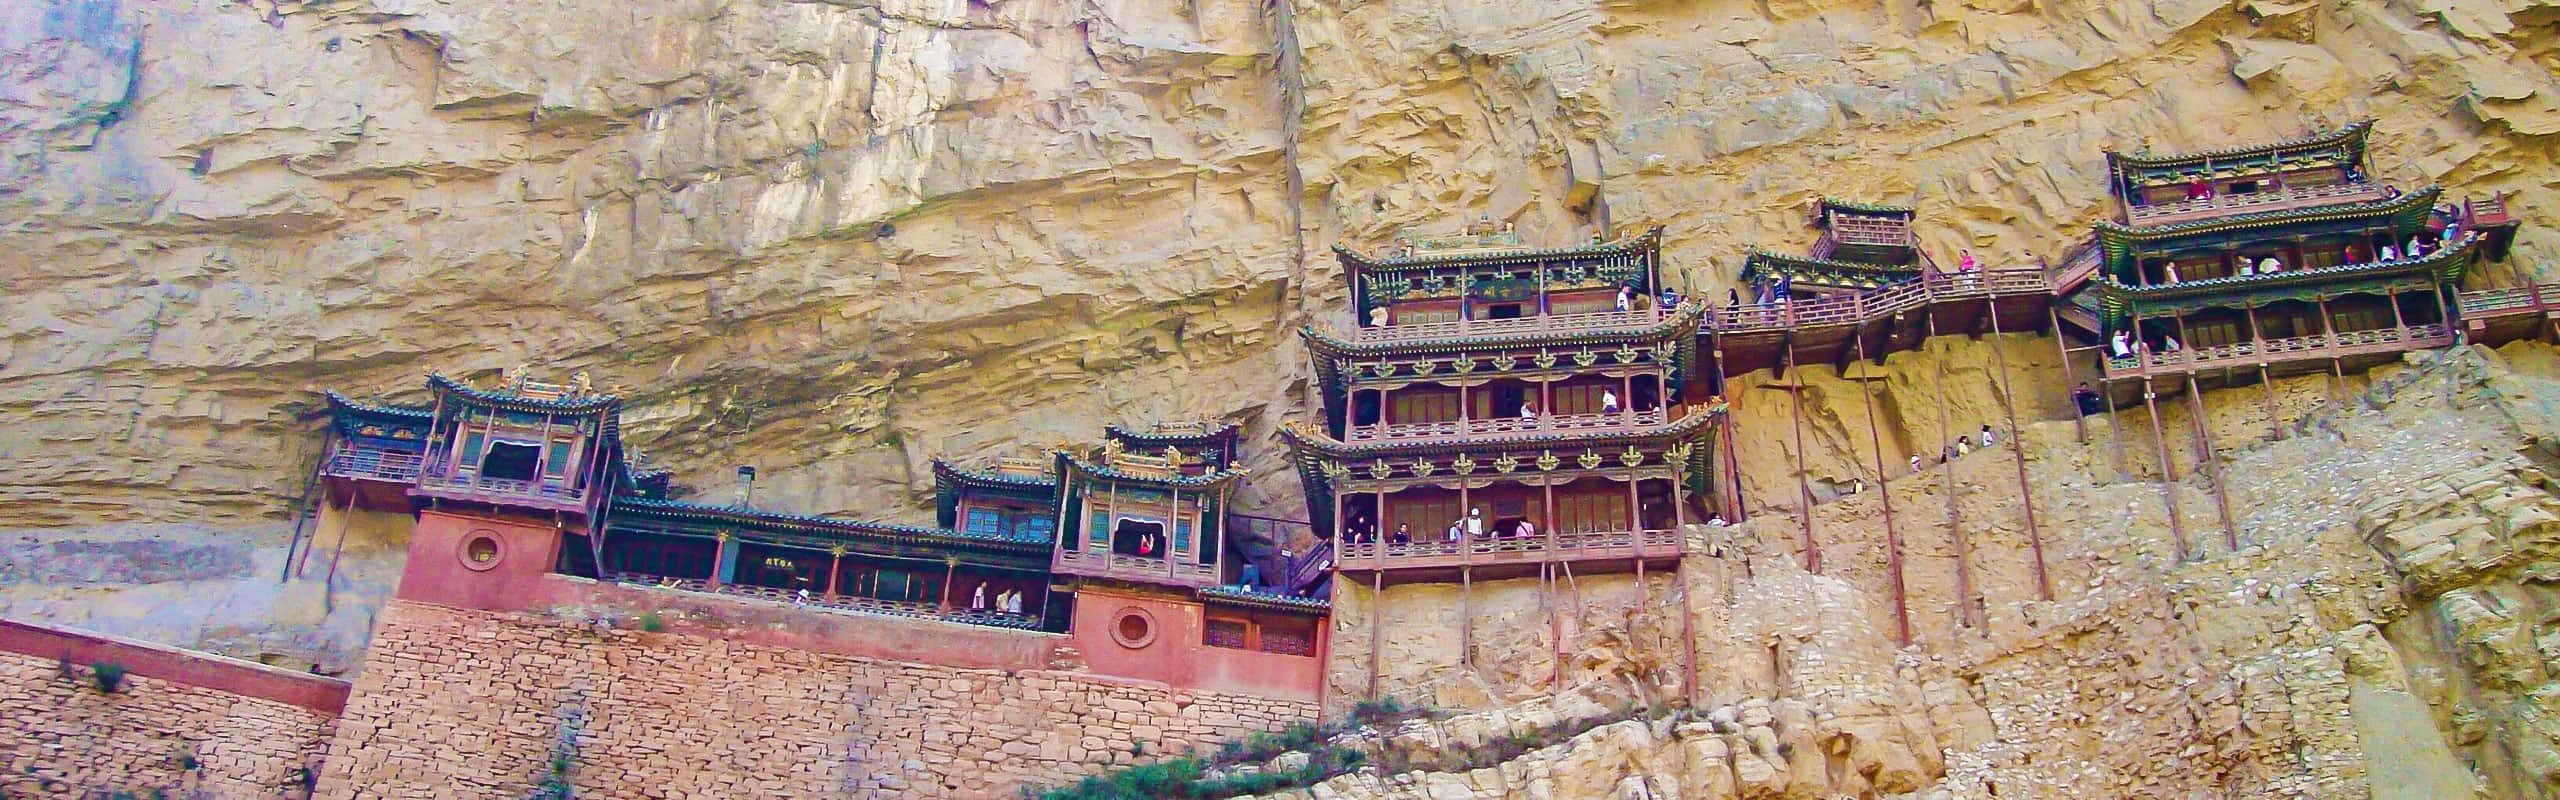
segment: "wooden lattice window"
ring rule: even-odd
[[[1248,623],[1239,620],[1209,619],[1204,628],[1204,644],[1214,647],[1241,649],[1248,649]]]
[[[1390,422],[1397,424],[1411,424],[1454,421],[1458,419],[1458,394],[1453,391],[1407,391],[1393,394],[1393,415]]]
[[[1311,656],[1315,654],[1313,630],[1311,626],[1287,625],[1265,625],[1261,631],[1261,651],[1286,655]]]
[[[1604,490],[1561,494],[1557,498],[1557,522],[1563,533],[1580,533],[1620,531],[1628,529],[1632,519],[1627,505],[1628,499],[1623,492]]]

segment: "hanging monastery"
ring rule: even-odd
[[[2397,186],[2372,173],[2364,123],[2307,138],[2196,154],[2104,153],[2115,214],[2048,264],[1990,264],[1918,248],[1916,208],[1828,199],[1811,208],[1809,249],[1751,249],[1732,295],[1684,295],[1664,282],[1659,228],[1573,246],[1541,247],[1489,219],[1376,247],[1336,247],[1350,299],[1337,324],[1305,327],[1317,404],[1267,444],[1220,420],[1110,428],[1102,442],[1025,457],[933,461],[935,525],[921,527],[775,512],[756,504],[750,467],[734,489],[688,491],[646,465],[621,437],[622,402],[578,377],[557,384],[519,368],[492,386],[429,375],[426,404],[402,405],[328,395],[325,452],[312,474],[285,579],[330,581],[343,528],[368,519],[411,527],[405,572],[360,674],[338,690],[163,657],[136,673],[290,706],[309,752],[285,753],[321,797],[502,797],[506,790],[465,775],[532,775],[561,735],[590,743],[579,758],[642,781],[691,786],[655,754],[715,751],[757,725],[818,751],[851,741],[880,762],[933,762],[938,784],[879,787],[978,796],[1089,772],[1122,750],[1191,748],[1342,712],[1348,700],[1396,695],[1378,661],[1399,629],[1378,599],[1392,585],[1448,584],[1466,604],[1480,582],[1535,579],[1542,592],[1568,592],[1587,576],[1676,572],[1709,528],[1744,522],[1736,437],[1804,437],[1800,371],[1884,360],[1934,337],[2030,332],[2052,339],[2069,373],[2064,386],[2019,386],[2026,393],[2072,394],[2083,416],[2146,409],[2113,430],[2118,447],[2209,449],[2199,395],[2313,373],[2339,380],[2410,350],[2560,335],[2560,286],[2470,286],[2467,267],[2506,256],[2517,227],[2500,198],[2453,199],[2441,186]],[[1308,505],[1259,517],[1234,507],[1242,447],[1286,446]],[[1789,392],[1790,428],[1739,431],[1728,412],[1728,378],[1767,371],[1748,391]],[[2215,518],[2187,519],[2163,486],[2179,557],[2238,542],[2219,474]],[[1816,494],[1797,471],[1798,507],[1757,510],[1800,532],[1805,569],[1826,568],[1810,513]],[[1912,639],[1895,514],[1889,494],[1881,508],[1901,641]],[[2055,597],[2031,501],[2023,507],[2041,599]],[[1970,447],[2010,439],[2020,424],[2013,409]],[[2191,430],[2164,429],[2160,406],[2189,403]],[[1694,642],[1665,659],[1697,686]],[[63,640],[45,646],[83,654],[134,645]],[[788,762],[723,765],[744,775],[791,772]],[[1662,613],[1691,638],[1686,593]],[[1366,638],[1356,656],[1336,657],[1337,629]],[[536,623],[563,610],[586,621],[583,631]],[[2025,455],[2012,446],[2019,497],[2028,497]],[[1866,464],[1888,478],[1930,465]],[[1460,640],[1484,635],[1462,611]],[[568,734],[533,719],[582,721]]]

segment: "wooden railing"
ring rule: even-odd
[[[1843,246],[1878,246],[1907,247],[1915,244],[1909,223],[1896,219],[1861,218],[1850,216],[1834,216],[1825,237]]]
[[[2153,205],[2126,207],[2125,221],[2129,224],[2148,226],[2166,225],[2238,214],[2251,214],[2383,199],[2388,194],[2384,185],[2367,182],[2357,182],[2309,187],[2291,187],[2240,195],[2218,194],[2210,197]]]
[[[427,473],[419,481],[419,487],[427,490],[470,497],[504,500],[538,500],[574,503],[582,501],[586,493],[582,490],[569,487],[564,476],[545,476],[538,481],[494,478],[468,473],[445,474]]]
[[[1645,328],[1659,323],[1669,315],[1670,309],[1656,309],[1537,316],[1512,319],[1460,320],[1440,322],[1363,327],[1354,330],[1351,337],[1354,342],[1384,342],[1457,337],[1544,333],[1587,332]]]
[[[636,573],[607,571],[601,576],[607,582],[757,599],[823,610],[922,619],[931,619],[1006,628],[1035,629],[1040,628],[1039,619],[1034,615],[961,609],[943,610],[938,603],[882,600],[864,597],[811,593],[804,598],[798,591],[759,586],[716,583],[701,579],[673,578]]]
[[[1713,309],[1706,325],[1716,333],[1773,331],[1858,323],[1902,313],[1936,303],[1975,298],[2022,295],[2051,295],[2053,282],[2040,268],[2006,268],[1968,272],[1937,273],[1858,294],[1829,296],[1797,301]]]
[[[2085,239],[2070,252],[2052,273],[2051,282],[2057,294],[2067,294],[2095,277],[2103,262],[2103,250],[2096,238],[2093,236]]]
[[[2449,346],[2455,339],[2445,326],[2436,324],[2353,331],[2185,349],[2174,353],[2151,353],[2121,358],[2109,357],[2106,362],[2107,378],[2116,379],[2159,373],[2175,374],[2218,367],[2249,366],[2311,358],[2334,358]]]
[[[329,476],[398,483],[409,483],[416,479],[420,471],[423,459],[421,453],[342,445],[333,455],[326,470]]]
[[[1087,576],[1186,586],[1212,586],[1221,582],[1218,565],[1203,565],[1157,556],[1132,556],[1113,553],[1106,548],[1098,549],[1087,543],[1087,548],[1079,550],[1058,550],[1055,555],[1054,566],[1057,571]]]
[[[1524,419],[1515,416],[1435,422],[1354,426],[1348,432],[1348,441],[1357,442],[1379,441],[1417,441],[1533,433],[1629,430],[1660,426],[1673,418],[1659,407],[1651,410],[1588,414],[1553,414]]]
[[[1336,570],[1386,569],[1556,561],[1629,558],[1641,552],[1647,556],[1676,556],[1682,550],[1682,539],[1674,529],[1540,534],[1520,537],[1486,536],[1451,542],[1437,537],[1409,542],[1373,541],[1341,544]]]
[[[2522,314],[2542,314],[2560,310],[2560,284],[2540,284],[2540,285],[2462,292],[2457,294],[2457,305],[2465,319]]]

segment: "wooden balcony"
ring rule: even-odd
[[[584,511],[587,492],[568,486],[566,476],[546,476],[537,481],[491,478],[468,473],[447,474],[430,472],[420,477],[414,494],[441,499],[528,507],[543,510],[568,511]]]
[[[1833,219],[1809,251],[1811,258],[1831,259],[1845,254],[1869,255],[1900,249],[1916,248],[1917,243],[1908,221],[1903,219],[1841,215]]]
[[[421,470],[423,456],[417,452],[344,445],[334,452],[324,470],[327,476],[347,479],[406,484],[415,481]]]
[[[2550,340],[2560,333],[2560,283],[2464,292],[2457,294],[2457,305],[2470,342],[2494,346],[2525,338]]]
[[[959,609],[945,610],[937,603],[891,601],[849,596],[812,594],[804,599],[794,591],[760,586],[712,583],[701,579],[675,578],[623,572],[605,572],[602,577],[605,582],[756,599],[827,611],[956,622],[994,627],[1034,630],[1041,629],[1041,620],[1034,615]]]
[[[2108,358],[2104,364],[2108,381],[2162,375],[2182,375],[2205,370],[2235,367],[2249,367],[2310,360],[2340,359],[2448,346],[2456,341],[2452,333],[2443,325],[2418,325],[2246,342],[2188,349],[2173,353],[2154,353],[2125,358]]]
[[[2162,226],[2237,215],[2265,213],[2335,205],[2380,201],[2388,196],[2388,189],[2380,183],[2359,182],[2310,187],[2291,187],[2242,195],[2223,195],[2156,205],[2126,207],[2121,221],[2134,226]]]
[[[1569,414],[1541,415],[1532,419],[1505,417],[1437,422],[1354,426],[1349,429],[1346,441],[1355,443],[1378,442],[1416,443],[1450,441],[1545,433],[1634,431],[1660,426],[1679,417],[1658,409],[1599,414]]]
[[[1538,316],[1512,319],[1460,320],[1441,322],[1364,327],[1353,330],[1349,340],[1358,343],[1382,343],[1456,338],[1461,337],[1600,332],[1644,329],[1660,323],[1670,315],[1670,309],[1645,309],[1630,311]]]
[[[2052,283],[2043,270],[2035,268],[2012,268],[1968,272],[1940,273],[1862,293],[1836,295],[1782,303],[1712,309],[1705,325],[1714,333],[1778,332],[1815,327],[1857,325],[1945,302],[2021,294],[2052,294]]]
[[[1476,570],[1478,577],[1488,579],[1534,572],[1535,565],[1551,563],[1589,563],[1594,572],[1623,571],[1636,562],[1677,561],[1685,546],[1677,530],[1655,530],[1544,534],[1528,537],[1484,537],[1458,543],[1436,539],[1399,544],[1384,541],[1342,544],[1335,565],[1336,572],[1454,572],[1462,566]]]
[[[1096,549],[1070,550],[1060,549],[1053,555],[1052,568],[1057,573],[1158,585],[1194,588],[1220,585],[1219,565],[1193,564],[1162,556],[1129,556]]]

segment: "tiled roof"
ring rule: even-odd
[[[1332,248],[1348,272],[1386,272],[1449,265],[1491,265],[1529,261],[1571,259],[1635,253],[1650,254],[1658,251],[1663,227],[1655,226],[1641,234],[1613,241],[1558,248],[1525,248],[1516,250],[1448,252],[1444,253],[1420,252],[1410,256],[1372,257],[1338,244]]]
[[[439,392],[450,393],[478,403],[514,410],[540,412],[591,413],[618,409],[622,399],[611,395],[593,395],[552,399],[535,398],[516,394],[480,389],[440,374],[432,374],[429,379],[430,388]]]
[[[1233,586],[1200,587],[1195,592],[1195,597],[1203,602],[1263,608],[1282,611],[1319,614],[1327,614],[1330,610],[1330,601],[1325,599],[1300,597]]]
[[[2361,154],[2373,124],[2372,120],[2362,120],[2338,129],[2284,141],[2237,146],[2187,153],[2157,154],[2146,151],[2125,153],[2110,150],[2106,154],[2112,174],[2120,174],[2128,170],[2152,170],[2184,167],[2214,161],[2293,155],[2342,147],[2353,154]]]

